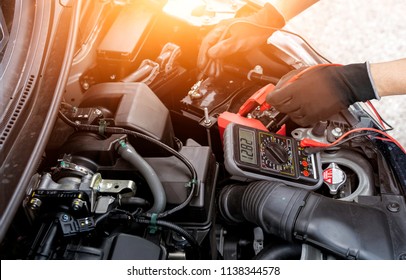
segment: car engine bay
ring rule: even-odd
[[[164,6],[160,1],[85,1],[82,5],[78,42],[57,120],[36,173],[32,177],[19,211],[2,244],[2,257],[9,259],[64,259],[87,260],[120,259],[154,259],[158,260],[219,259],[229,260],[246,259],[406,259],[406,169],[406,157],[399,147],[377,135],[376,130],[384,131],[386,126],[368,103],[357,103],[330,118],[307,127],[300,127],[265,101],[266,95],[287,72],[308,65],[327,63],[306,41],[290,32],[275,32],[264,47],[223,60],[223,75],[218,78],[205,77],[199,80],[196,59],[201,40],[221,18],[211,17],[212,22],[195,10],[192,18],[173,16],[169,0]],[[254,6],[241,4],[233,8],[237,16],[254,11]],[[306,146],[306,142],[320,145]]]

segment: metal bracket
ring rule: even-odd
[[[102,179],[100,173],[96,173],[93,177],[90,186],[92,189],[96,190],[100,193],[118,194],[124,191],[130,191],[133,196],[136,192],[136,187],[135,182],[134,182],[130,180],[120,180]]]

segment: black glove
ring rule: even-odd
[[[267,3],[263,8],[256,13],[247,17],[229,19],[221,22],[212,30],[209,32],[202,42],[199,52],[197,63],[198,68],[208,76],[217,77],[221,71],[220,59],[237,52],[247,51],[265,43],[267,39],[275,30],[262,27],[282,28],[285,24],[284,17],[271,4]]]
[[[344,66],[332,65],[319,65],[304,70],[300,69],[300,75],[296,70],[283,77],[276,87],[274,91],[269,93],[266,98],[267,103],[275,107],[276,110],[288,114],[293,121],[302,126],[307,126],[318,121],[325,120],[332,115],[337,113],[358,101],[367,101],[376,97],[375,92],[368,74],[367,63],[361,64],[352,64]]]

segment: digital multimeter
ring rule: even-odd
[[[261,180],[273,180],[285,182],[287,185],[304,188],[312,190],[318,188],[322,183],[320,154],[315,154],[307,155],[294,138],[282,136],[277,134],[249,127],[231,123],[226,128],[224,134],[224,148],[225,166],[233,179],[244,181]]]

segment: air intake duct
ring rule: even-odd
[[[224,188],[220,194],[220,211],[225,219],[234,222],[251,222],[260,226],[268,233],[278,236],[288,241],[302,241],[324,249],[338,256],[349,259],[393,259],[394,255],[389,227],[385,213],[376,208],[351,202],[340,201],[325,197],[306,190],[287,186],[281,182],[259,181],[244,185],[230,185]]]

